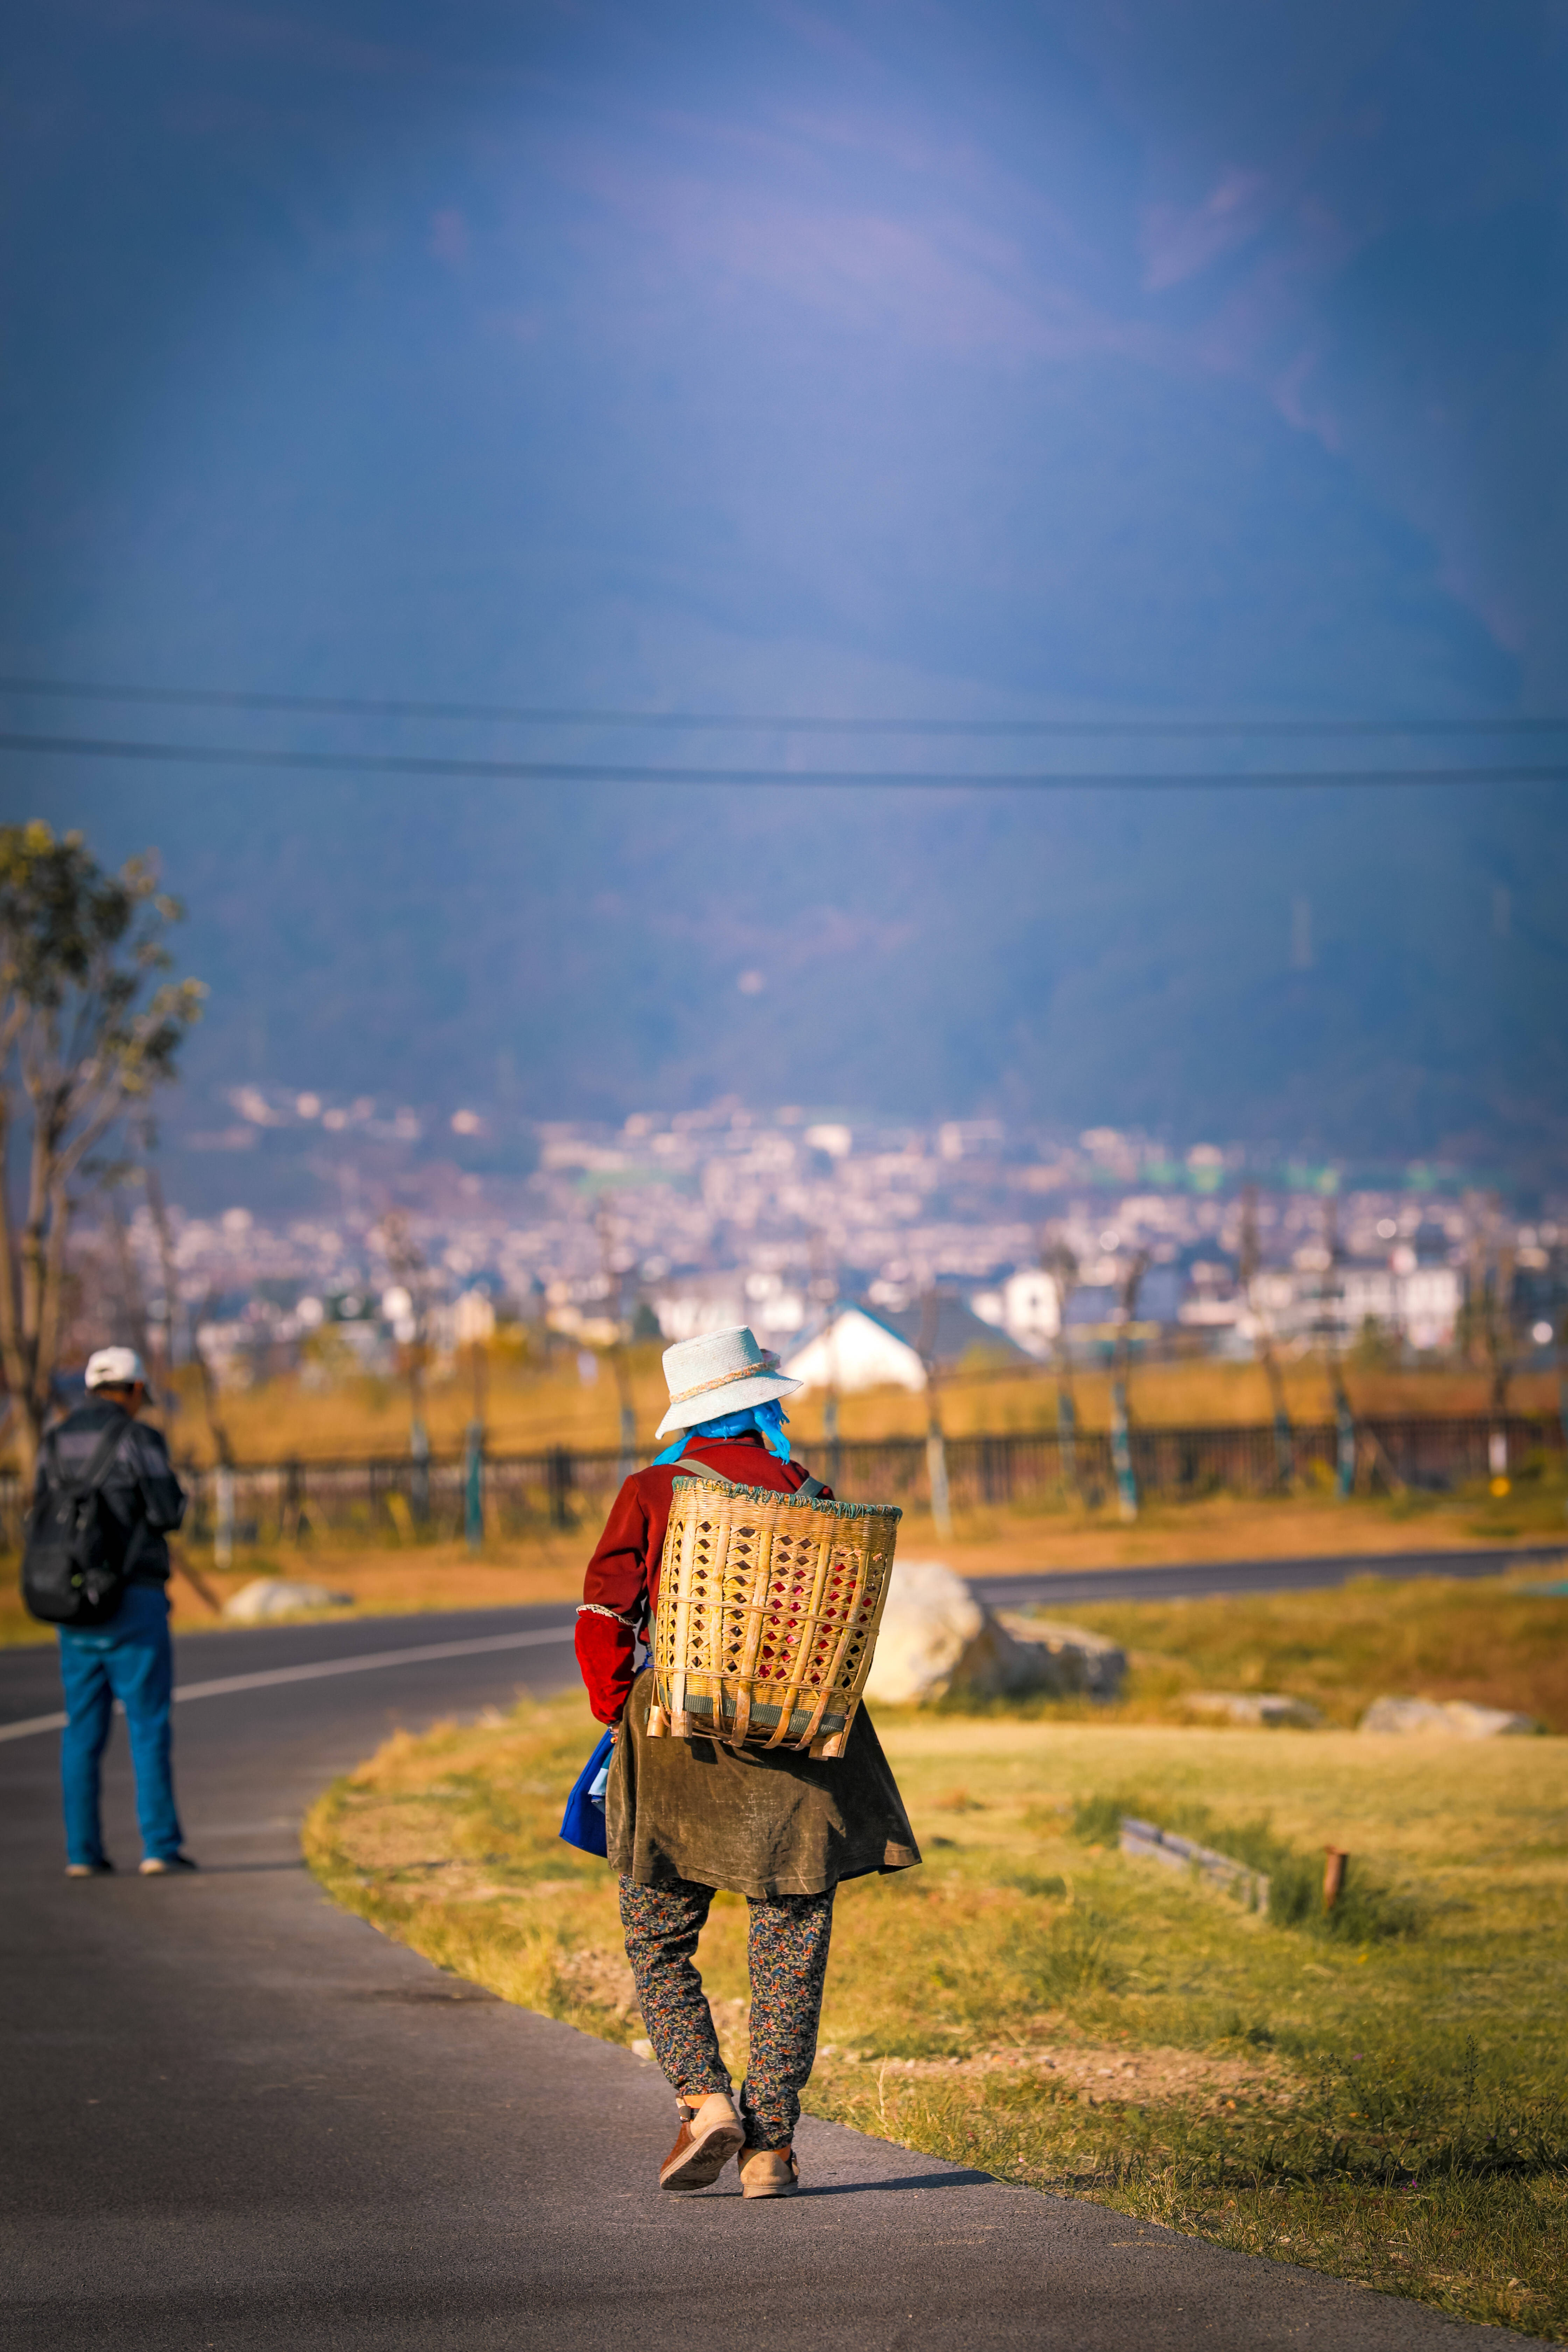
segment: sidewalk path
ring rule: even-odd
[[[61,1874],[52,1734],[0,1746],[0,2339],[34,2352],[697,2352],[736,2340],[817,2347],[1050,2347],[1050,2352],[1255,2352],[1289,2344],[1386,2352],[1495,2347],[1510,2339],[1307,2273],[1226,2253],[1086,2204],[1039,2197],[828,2125],[808,2124],[800,2139],[811,2196],[744,2213],[736,2185],[689,2200],[659,2196],[651,2179],[672,2135],[669,2095],[650,2064],[468,1987],[327,1903],[298,1861],[297,1822],[324,1780],[363,1758],[389,1729],[559,1686],[572,1670],[564,1642],[234,1689],[178,1711],[178,1769],[191,1845],[208,1866],[198,1880],[68,1883]],[[524,1612],[486,1627],[472,1614],[212,1635],[185,1648],[185,1679],[216,1680],[521,1628]],[[0,1719],[47,1712],[47,1653],[0,1655]],[[110,1771],[110,1848],[129,1866],[136,1853],[122,1753]]]

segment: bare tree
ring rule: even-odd
[[[928,1408],[927,1457],[932,1518],[938,1536],[947,1541],[953,1533],[945,1443],[940,1407],[939,1325],[940,1301],[932,1277],[922,1297],[918,1351],[925,1370]]]
[[[1320,1335],[1323,1345],[1336,1422],[1336,1491],[1342,1499],[1349,1497],[1354,1488],[1358,1453],[1358,1440],[1354,1414],[1344,1376],[1339,1310],[1342,1297],[1342,1260],[1336,1194],[1329,1193],[1323,1201],[1324,1249],[1327,1261],[1320,1291]]]
[[[616,1244],[614,1213],[608,1197],[601,1202],[598,1222],[602,1267],[616,1335],[606,1350],[617,1389],[619,1443],[618,1474],[624,1480],[637,1468],[635,1400],[628,1353],[629,1320],[624,1313],[625,1276],[627,1269]]]
[[[140,1271],[131,1244],[121,1196],[124,1179],[133,1172],[125,1162],[106,1171],[102,1186],[106,1218],[119,1280],[119,1319],[123,1324],[125,1336],[144,1360],[150,1353],[148,1308]]]
[[[1494,1199],[1473,1222],[1470,1240],[1468,1293],[1465,1318],[1470,1356],[1489,1376],[1489,1410],[1500,1422],[1506,1417],[1510,1387],[1514,1371],[1513,1291],[1516,1267],[1515,1253]]]
[[[409,1307],[397,1341],[399,1365],[409,1381],[410,1454],[417,1472],[419,1464],[427,1465],[429,1450],[425,1402],[425,1377],[428,1354],[427,1342],[429,1275],[425,1258],[415,1240],[409,1219],[403,1211],[393,1210],[382,1221],[383,1250],[391,1274],[406,1295]],[[418,1500],[414,1510],[416,1518],[426,1515]],[[425,1486],[427,1491],[427,1465],[425,1471]]]
[[[8,1387],[21,1407],[18,1431],[29,1475],[48,1411],[66,1275],[72,1182],[86,1160],[124,1113],[174,1076],[176,1054],[205,993],[197,981],[162,982],[172,962],[163,940],[183,909],[159,888],[153,857],[134,858],[114,875],[99,866],[77,832],[58,840],[47,824],[0,827],[0,1172],[7,1169],[11,1138],[27,1128],[26,1199],[18,1219],[0,1180],[0,1353]]]
[[[1244,1294],[1254,1320],[1256,1352],[1264,1368],[1272,1402],[1277,1482],[1283,1490],[1293,1485],[1295,1471],[1294,1441],[1283,1379],[1274,1345],[1271,1319],[1259,1301],[1258,1279],[1261,1267],[1257,1186],[1249,1184],[1243,1192],[1239,1272]]]
[[[157,1323],[161,1371],[165,1383],[173,1373],[176,1360],[176,1317],[178,1302],[178,1270],[173,1234],[159,1171],[152,1155],[157,1139],[151,1119],[142,1121],[141,1140],[144,1155],[143,1172],[145,1191],[157,1243],[163,1298],[162,1315]]]
[[[842,1481],[843,1463],[840,1438],[837,1325],[838,1276],[836,1254],[831,1248],[828,1234],[819,1225],[811,1231],[808,1297],[816,1301],[826,1318],[825,1328],[828,1375],[823,1399],[823,1432],[826,1461],[827,1482],[837,1494]]]
[[[1076,1451],[1077,1414],[1068,1332],[1068,1307],[1079,1277],[1079,1261],[1067,1239],[1064,1228],[1049,1226],[1042,1237],[1040,1265],[1055,1286],[1058,1320],[1053,1340],[1053,1354],[1057,1382],[1058,1453],[1063,1489],[1068,1495],[1078,1489]]]
[[[1148,1250],[1134,1250],[1123,1267],[1119,1281],[1119,1307],[1111,1385],[1111,1451],[1121,1518],[1130,1522],[1138,1518],[1139,1496],[1132,1456],[1127,1396],[1127,1379],[1131,1352],[1131,1326],[1135,1318],[1138,1297],[1151,1257]]]

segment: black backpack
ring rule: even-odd
[[[22,1572],[23,1600],[31,1615],[46,1622],[84,1627],[101,1626],[118,1612],[125,1588],[125,1568],[132,1531],[106,1505],[100,1485],[131,1423],[122,1413],[105,1432],[79,1479],[70,1483],[62,1478],[55,1432],[45,1441],[46,1488],[29,1514]]]

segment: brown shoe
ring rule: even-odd
[[[674,2191],[699,2190],[711,2186],[729,2161],[743,2146],[744,2128],[729,2095],[723,2092],[706,2095],[693,2111],[688,2110],[674,2147],[659,2170],[659,2188]]]
[[[743,2197],[747,2199],[793,2196],[799,2191],[799,2166],[790,2147],[781,2150],[749,2149],[742,2152],[739,2160]]]

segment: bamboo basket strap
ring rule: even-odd
[[[738,1490],[738,1482],[729,1479],[710,1465],[694,1460],[689,1462],[682,1460],[672,1466],[677,1476],[694,1476],[731,1491]],[[799,1488],[795,1490],[780,1490],[780,1500],[801,1499],[815,1500],[826,1491],[824,1483],[807,1474]]]
[[[690,1569],[696,1533],[695,1523],[689,1519],[681,1530],[680,1570],[677,1582],[677,1602],[673,1632],[675,1657],[680,1662],[672,1687],[673,1711],[679,1714],[685,1711],[688,1677],[685,1668],[688,1653],[690,1606],[689,1595]]]

